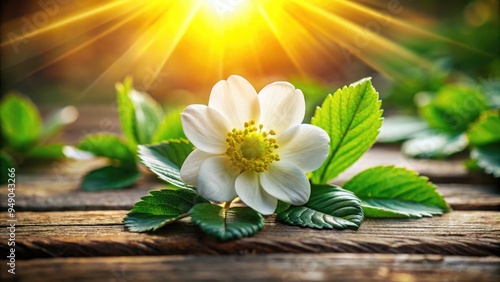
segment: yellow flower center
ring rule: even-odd
[[[240,130],[235,128],[230,132],[227,135],[226,141],[229,146],[226,153],[230,158],[234,166],[238,167],[242,172],[244,171],[263,172],[267,170],[272,162],[280,160],[279,156],[273,151],[279,147],[276,140],[277,139],[270,137],[276,134],[274,130],[271,130],[267,132],[262,131],[263,125],[261,124],[257,127],[254,120],[244,123],[244,129]]]

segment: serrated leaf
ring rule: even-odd
[[[317,109],[315,115],[311,121],[312,124],[322,128],[330,135],[330,150],[329,155],[321,167],[312,173],[312,182],[317,184],[326,183],[338,175],[350,166],[356,161],[375,143],[382,121],[381,117],[382,113],[378,94],[371,84],[370,78],[366,78],[347,87],[337,90],[334,94],[327,97],[321,107]]]
[[[206,203],[202,203],[195,206],[191,209],[191,214],[192,222],[199,226],[204,232],[215,237],[220,240],[224,241],[252,236],[263,229],[264,220],[263,216],[249,207],[235,207],[227,209],[227,213],[224,217],[223,212],[223,208],[217,205]]]
[[[118,136],[113,134],[105,133],[99,133],[97,134],[89,135],[83,138],[77,146],[78,149],[89,152],[95,155],[109,158],[118,161],[117,166],[128,168],[135,168],[136,164],[135,154],[125,142]]]
[[[135,113],[134,106],[129,96],[129,94],[132,89],[132,79],[128,76],[123,83],[116,83],[117,97],[117,104],[119,116],[122,132],[123,132],[128,143],[130,144],[131,148],[136,148],[137,142],[134,130],[135,126]]]
[[[182,126],[181,117],[181,113],[183,109],[177,109],[164,116],[162,121],[155,133],[152,139],[152,143],[167,141],[171,139],[180,139],[182,138],[187,139],[184,133]]]
[[[10,168],[14,168],[16,167],[15,163],[13,159],[7,152],[1,151],[0,154],[0,166],[1,170],[0,175],[0,184],[7,184],[9,178],[8,175],[9,174],[8,169]]]
[[[135,169],[111,166],[107,166],[92,171],[85,175],[82,182],[81,186],[83,190],[90,192],[94,192],[106,190],[111,190],[125,188],[134,184],[141,176],[140,172]]]
[[[482,113],[480,117],[477,121],[473,123],[467,133],[469,141],[472,146],[481,146],[493,143],[500,143],[500,109],[488,111]]]
[[[139,232],[154,231],[166,225],[176,221],[184,217],[188,216],[192,207],[199,203],[210,203],[199,195],[192,191],[185,189],[181,189],[172,187],[167,189],[163,189],[158,191],[149,191],[150,195],[145,196],[141,198],[141,201],[137,202],[124,219],[124,223],[128,230],[134,232]]]
[[[139,145],[139,156],[143,164],[147,167],[161,179],[171,184],[180,188],[194,189],[195,188],[184,183],[180,176],[180,169],[186,158],[192,152],[193,146],[186,140],[182,139],[180,140],[172,140],[158,144],[146,146],[142,145]]]
[[[429,159],[436,159],[445,158],[462,151],[467,148],[468,142],[464,134],[454,135],[433,132],[429,132],[431,135],[417,137],[403,143],[402,150],[403,154],[412,158]]]
[[[481,112],[488,109],[488,103],[485,97],[477,88],[463,85],[449,85],[440,89],[434,98],[427,104],[419,108],[420,115],[426,120],[430,127],[443,132],[453,134],[460,134],[466,131],[470,123],[477,119]]]
[[[385,117],[378,136],[377,142],[384,143],[390,143],[403,141],[414,137],[419,136],[424,133],[429,129],[428,125],[421,119],[416,117],[410,116],[391,116],[389,117]]]
[[[352,229],[357,230],[360,226],[364,218],[361,206],[361,202],[352,192],[345,190],[340,187],[331,185],[312,185],[311,190],[311,195],[309,201],[303,206],[293,206],[285,211],[278,214],[276,219],[288,224],[319,229]]]
[[[56,159],[61,159],[65,157],[65,153],[64,155],[63,150],[64,145],[60,144],[50,144],[48,145],[44,145],[36,146],[30,149],[26,154],[26,158],[35,159],[43,159],[47,160]]]
[[[42,122],[38,111],[35,105],[27,98],[18,94],[10,93],[0,102],[0,117],[1,133],[7,144],[20,151],[30,147],[35,144],[40,136]]]
[[[483,169],[486,173],[491,174],[498,179],[500,176],[500,143],[494,143],[478,147],[472,149],[471,154],[471,159],[476,160],[476,164]]]
[[[451,209],[440,194],[436,190],[436,186],[428,181],[427,177],[420,176],[416,172],[402,168],[391,166],[379,166],[368,169],[358,174],[344,184],[344,188],[355,193],[362,201],[366,217],[412,217],[416,218],[426,216],[439,215]]]

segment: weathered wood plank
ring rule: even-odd
[[[186,219],[152,234],[139,234],[125,231],[121,221],[127,211],[95,211],[91,212],[17,212],[16,241],[18,258],[92,256],[202,254],[292,253],[397,253],[477,256],[498,255],[500,250],[500,213],[471,211],[467,212],[454,211],[441,217],[406,220],[366,220],[358,231],[315,230],[290,226],[275,222],[273,217],[267,218],[264,230],[256,236],[235,241],[220,243],[206,236]],[[0,249],[7,250],[6,242],[0,242]],[[1,223],[5,224],[7,215],[1,215]]]
[[[79,187],[77,179],[63,179],[55,182],[50,178],[46,178],[42,176],[29,176],[27,177],[21,177],[18,185],[16,199],[16,209],[20,211],[53,211],[76,210],[118,210],[131,209],[134,203],[138,201],[141,197],[147,195],[150,190],[161,189],[166,185],[156,180],[154,176],[149,176],[140,181],[133,187],[127,189],[94,193],[83,192]],[[457,184],[440,184],[438,190],[450,204],[454,210],[500,210],[500,189],[493,186],[483,185]],[[0,189],[0,197],[6,197],[7,193],[7,189]],[[5,209],[7,206],[7,201],[1,201],[0,206]]]
[[[496,257],[473,258],[465,257],[429,255],[351,254],[292,254],[274,254],[276,255],[236,256],[168,256],[146,257],[117,257],[95,258],[40,259],[17,262],[15,280],[32,282],[39,281],[333,281],[455,281],[500,281],[500,258]],[[1,274],[2,282],[14,277],[3,270]],[[0,262],[5,266],[5,261]]]

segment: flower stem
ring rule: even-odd
[[[229,209],[232,202],[233,201],[226,201],[228,202],[224,202],[222,206],[223,210],[222,209],[223,213],[224,223],[226,222],[227,209]]]

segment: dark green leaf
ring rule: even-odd
[[[0,155],[0,166],[1,170],[0,175],[0,184],[7,184],[9,178],[8,176],[9,172],[8,169],[11,168],[16,168],[15,162],[14,161],[12,157],[7,153],[1,150]]]
[[[187,141],[182,139],[180,140],[172,140],[159,144],[151,145],[147,146],[139,145],[139,156],[143,163],[145,165],[161,179],[178,187],[182,188],[193,189],[193,187],[184,183],[180,176],[180,169],[184,161],[193,150],[193,146]]]
[[[184,217],[188,216],[192,207],[199,203],[207,203],[209,202],[191,190],[175,188],[164,189],[157,191],[149,191],[150,195],[145,196],[141,198],[141,201],[137,202],[124,219],[124,223],[128,230],[135,232],[139,232],[154,231],[168,224],[176,221]]]
[[[323,165],[312,174],[312,182],[317,184],[326,183],[346,169],[362,156],[373,144],[376,140],[382,121],[381,117],[382,113],[380,109],[381,104],[378,94],[371,84],[370,78],[366,78],[347,87],[337,90],[333,96],[329,95],[324,102],[321,107],[317,109],[315,115],[311,121],[312,124],[322,128],[330,135],[330,153]]]
[[[450,210],[448,205],[440,194],[436,190],[436,186],[428,181],[428,178],[418,175],[418,173],[403,168],[399,168],[392,166],[380,166],[368,169],[360,173],[344,184],[344,188],[355,193],[362,201],[366,217],[416,217],[438,215]]]
[[[23,96],[12,93],[6,96],[0,103],[0,121],[2,134],[7,144],[20,151],[24,150],[35,144],[40,136],[41,126],[41,119],[38,111],[35,105],[29,100]]]
[[[278,214],[276,219],[288,224],[319,229],[352,229],[357,230],[360,226],[364,218],[360,200],[351,192],[343,189],[337,186],[325,185],[313,185],[309,201],[303,206],[294,206],[285,211]]]
[[[467,148],[468,142],[464,134],[456,135],[450,135],[436,132],[432,133],[430,132],[431,135],[417,137],[405,142],[402,147],[402,152],[407,156],[414,158],[429,159],[433,158],[437,159],[441,158],[445,158],[462,151]]]
[[[130,186],[136,182],[141,176],[140,172],[136,170],[121,167],[107,166],[92,171],[85,175],[81,185],[82,189],[86,191],[93,192],[105,190],[111,190],[124,188]]]
[[[472,124],[467,133],[468,139],[472,146],[481,146],[493,143],[500,143],[500,109],[483,112],[478,120]]]
[[[217,238],[222,241],[252,236],[258,232],[263,228],[264,218],[259,213],[248,207],[236,207],[227,209],[226,215],[224,217],[222,207],[212,204],[206,203],[202,203],[192,207],[191,212],[192,222],[199,226],[204,232]]]
[[[113,134],[105,133],[99,133],[97,134],[89,135],[84,138],[77,146],[78,149],[89,152],[97,156],[106,157],[119,162],[118,166],[129,168],[135,168],[136,164],[135,154],[125,142],[118,136]]]
[[[181,119],[181,115],[182,109],[178,109],[171,112],[164,117],[159,127],[153,136],[152,143],[167,141],[171,139],[180,139],[182,138],[187,139],[184,133],[182,126]]]
[[[485,97],[477,88],[463,85],[449,85],[440,89],[435,97],[427,104],[419,108],[420,113],[430,126],[436,130],[452,134],[460,134],[466,131],[470,123],[477,119],[481,112],[488,109],[488,104]]]
[[[59,133],[64,127],[74,122],[78,117],[78,112],[76,108],[72,106],[69,106],[58,110],[53,113],[52,114],[43,125],[42,138],[44,139],[48,139]]]
[[[63,150],[64,145],[58,144],[51,144],[49,145],[35,146],[28,151],[26,155],[27,158],[36,159],[44,159],[48,160],[55,159],[61,159],[65,157],[65,156],[62,150]]]
[[[498,179],[500,176],[500,143],[494,143],[478,147],[472,149],[471,154],[471,158],[476,161],[477,165],[483,169],[486,173],[491,174]]]
[[[429,128],[425,122],[419,118],[411,116],[393,116],[389,117],[385,117],[376,142],[386,143],[390,143],[403,141],[420,135],[426,132]]]

